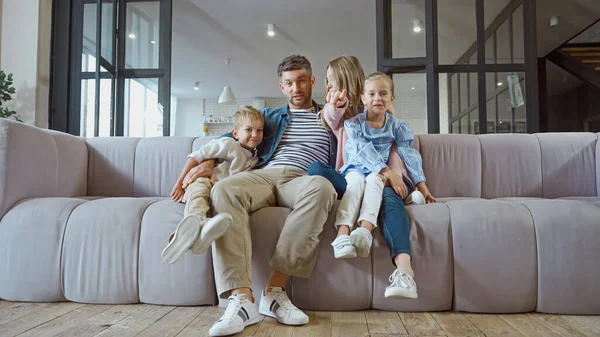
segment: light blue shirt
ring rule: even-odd
[[[344,122],[344,126],[348,139],[345,145],[346,163],[340,170],[341,174],[344,175],[351,171],[358,171],[366,175],[374,172],[378,173],[383,169],[388,167],[387,164],[392,144],[396,144],[398,152],[403,162],[412,181],[415,185],[426,180],[422,168],[422,161],[420,153],[414,149],[410,147],[414,140],[412,131],[407,123],[396,118],[387,112],[384,126],[378,129],[370,127],[366,120],[366,112],[364,112]]]

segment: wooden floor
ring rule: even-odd
[[[264,318],[261,323],[248,327],[240,336],[311,337],[366,336],[389,337],[410,336],[537,336],[543,337],[564,336],[600,336],[600,316],[566,316],[535,314],[503,315],[492,315],[452,313],[403,313],[376,311],[355,312],[309,312],[310,324],[300,327],[288,327],[278,324],[273,318]],[[216,307],[181,307],[145,305],[87,305],[75,303],[19,303],[0,301],[0,336],[33,336],[37,337],[54,336],[164,336],[197,337],[208,336],[209,327],[223,314],[223,309]]]

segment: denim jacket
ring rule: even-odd
[[[259,160],[255,168],[260,168],[264,167],[275,151],[290,121],[289,114],[289,106],[286,105],[278,108],[269,108],[261,109],[265,120],[263,140],[258,148],[258,154]],[[329,165],[335,167],[335,164],[337,152],[337,139],[331,130],[328,130],[329,140],[330,138],[329,155]],[[319,111],[323,108],[313,101],[313,105]],[[234,138],[231,132],[222,136],[230,137]]]

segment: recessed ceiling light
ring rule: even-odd
[[[415,87],[411,87],[411,90],[415,90]]]
[[[196,91],[200,90],[199,84],[200,84],[197,80],[194,84],[194,90],[196,90]]]
[[[498,81],[497,86],[502,86],[503,84],[503,82],[499,82]]]
[[[275,36],[274,24],[267,24],[267,35],[271,37]]]
[[[127,36],[131,39],[135,39],[136,37],[137,36],[133,33],[131,33]]]
[[[422,31],[422,25],[421,20],[417,19],[416,19],[414,20],[413,21],[413,31],[414,33],[418,33]]]
[[[154,40],[150,41],[152,44],[156,44],[156,42],[157,41]]]

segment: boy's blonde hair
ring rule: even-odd
[[[343,116],[343,121],[353,117],[364,110],[364,106],[361,99],[361,95],[364,91],[365,75],[361,64],[357,57],[344,55],[330,61],[326,69],[331,69],[332,76],[339,91],[346,89],[349,106]],[[325,96],[327,96],[327,87],[329,83],[326,75],[325,77]],[[323,125],[327,128],[329,128],[322,113],[321,117]]]
[[[390,87],[392,96],[395,96],[394,90],[395,91],[394,83],[390,76],[382,72],[374,72],[367,76],[365,80],[365,84],[371,81],[377,80],[379,79],[383,79],[388,82],[388,84]]]
[[[262,113],[254,107],[247,105],[243,105],[238,108],[234,115],[234,128],[237,129],[241,128],[245,122],[249,120],[254,121],[259,121],[264,125],[264,117]]]

